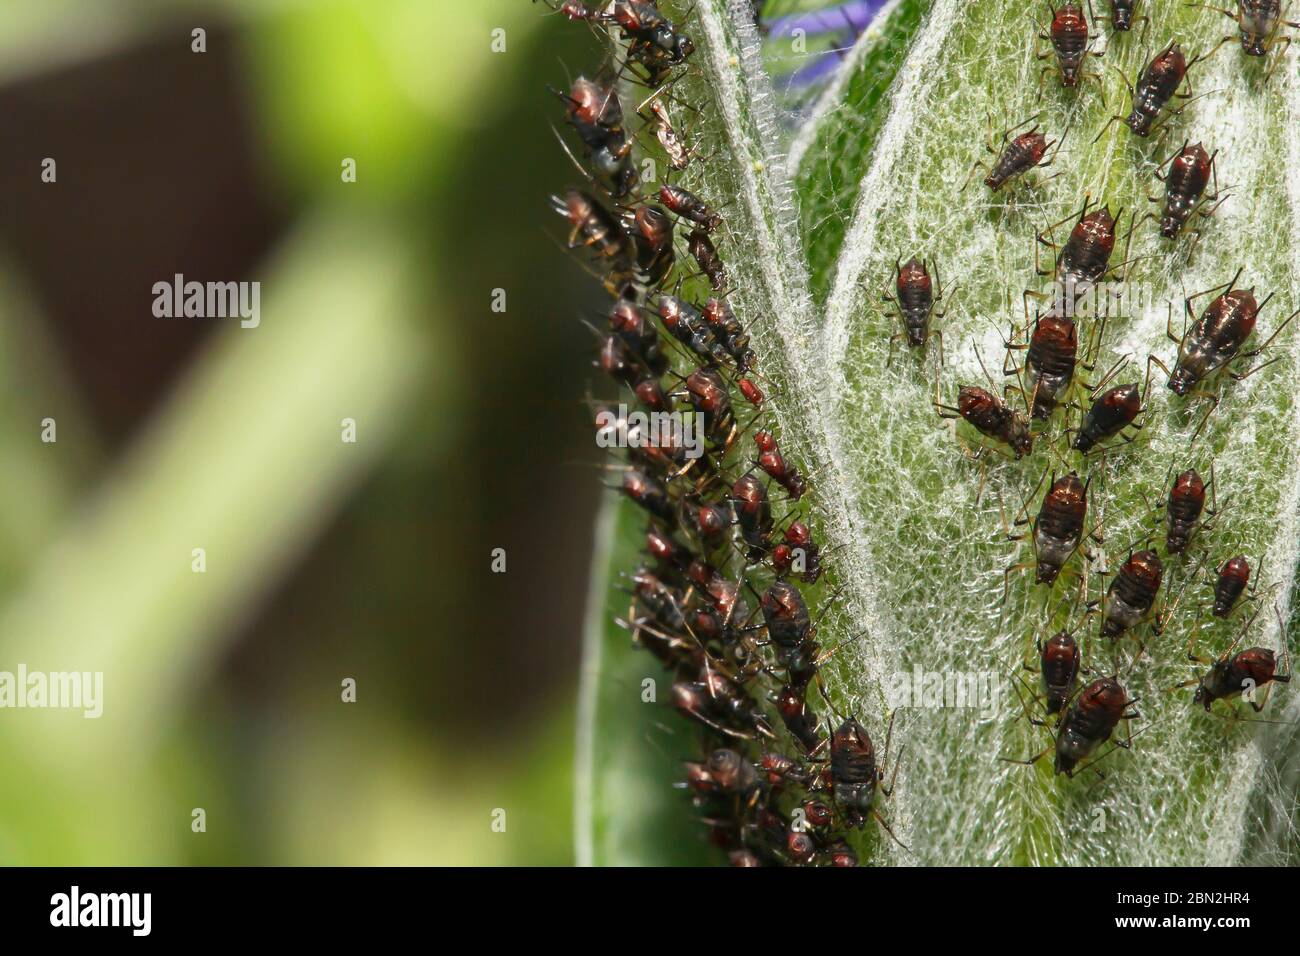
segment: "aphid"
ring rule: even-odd
[[[1010,447],[1016,460],[1031,452],[1033,441],[1026,417],[1019,411],[1014,409],[991,393],[978,386],[960,386],[957,407],[945,405],[939,402],[937,395],[933,403],[941,418],[950,419],[960,416],[982,434]]]
[[[696,412],[703,416],[705,436],[711,441],[729,447],[737,427],[732,410],[728,389],[720,374],[715,369],[703,368],[692,372],[685,382],[686,397]]]
[[[628,237],[616,218],[594,197],[587,193],[571,189],[562,196],[553,196],[552,200],[556,210],[568,219],[573,228],[567,245],[570,249],[581,247],[593,248],[599,255],[616,263],[622,263],[629,260],[631,251]]]
[[[1074,471],[1058,479],[1054,478],[1044,497],[1036,518],[1018,517],[1014,523],[1018,526],[1031,522],[1031,537],[1035,554],[1035,583],[1053,585],[1062,568],[1078,548],[1083,537],[1087,508],[1087,486]],[[1022,564],[1009,567],[1004,573],[1004,600],[1009,588],[1011,574],[1028,567]],[[1008,534],[1012,540],[1024,537]]]
[[[1083,293],[1104,277],[1110,269],[1109,263],[1116,243],[1116,227],[1119,216],[1112,216],[1108,206],[1089,212],[1090,200],[1086,200],[1066,241],[1059,249],[1054,242],[1042,233],[1037,234],[1035,250],[1035,268],[1040,275],[1052,274],[1061,297],[1054,305],[1053,310],[1070,318],[1074,312],[1074,296]],[[1042,267],[1040,259],[1041,247],[1058,250],[1054,268],[1049,270]],[[1055,228],[1071,220],[1072,216],[1048,227],[1046,232],[1050,235]],[[1131,226],[1128,235],[1132,234]]]
[[[1067,711],[1058,727],[1055,746],[1055,772],[1072,776],[1079,764],[1093,753],[1097,747],[1109,740],[1120,720],[1132,720],[1141,716],[1135,712],[1128,714],[1127,709],[1137,701],[1128,699],[1126,691],[1112,676],[1092,682],[1084,689]],[[1127,749],[1132,741],[1116,742]]]
[[[1048,6],[1053,16],[1048,30],[1039,32],[1039,40],[1050,40],[1057,63],[1062,86],[1072,88],[1077,86],[1082,74],[1083,63],[1089,52],[1089,27],[1081,6],[1071,0],[1065,0],[1059,9]],[[1038,54],[1038,59],[1044,59],[1053,54],[1045,51]],[[1051,66],[1044,66],[1042,73],[1050,72]]]
[[[712,779],[719,789],[726,793],[746,795],[756,790],[762,785],[755,767],[738,752],[728,748],[717,748],[710,755],[708,761],[708,770]]]
[[[609,325],[640,363],[656,376],[662,375],[667,371],[668,361],[661,351],[660,337],[657,330],[646,318],[641,308],[631,299],[619,299],[609,312]]]
[[[1102,16],[1097,19],[1109,19],[1114,30],[1120,32],[1127,32],[1131,30],[1133,25],[1138,22],[1144,22],[1144,32],[1150,21],[1148,16],[1145,15],[1134,17],[1139,0],[1109,0],[1110,13],[1108,17]]]
[[[895,295],[886,294],[884,298],[897,306],[903,330],[890,338],[890,361],[891,363],[894,343],[904,338],[909,346],[915,348],[923,347],[932,334],[939,340],[939,355],[942,362],[942,333],[931,329],[932,318],[936,317],[935,304],[942,299],[942,288],[936,295],[934,286],[938,284],[938,268],[935,264],[935,280],[933,284],[925,261],[913,258],[904,263],[896,262]],[[936,316],[942,318],[942,312]]]
[[[1178,43],[1173,41],[1152,59],[1142,71],[1135,86],[1124,80],[1130,94],[1132,107],[1128,117],[1112,116],[1097,136],[1098,140],[1112,122],[1123,121],[1135,135],[1146,137],[1168,119],[1156,121],[1161,112],[1178,89],[1191,65],[1187,61]],[[1181,109],[1170,112],[1170,116],[1180,113]]]
[[[747,378],[742,378],[738,380],[737,385],[746,401],[757,408],[761,408],[765,400],[765,396],[761,389],[751,380]]]
[[[1050,140],[1038,130],[1037,123],[1027,131],[1019,134],[1012,139],[1011,134],[1036,118],[1032,118],[1001,132],[999,141],[995,142],[991,129],[986,144],[987,151],[997,158],[990,169],[983,160],[977,160],[970,171],[972,175],[977,167],[986,170],[984,184],[996,193],[1003,185],[1037,167],[1045,167],[1052,164],[1063,140]],[[1044,159],[1049,150],[1053,150],[1052,159]]]
[[[1080,649],[1072,634],[1064,630],[1057,633],[1045,643],[1038,643],[1042,684],[1046,697],[1046,707],[1049,714],[1058,715],[1064,710],[1074,692],[1078,679],[1080,667]]]
[[[810,786],[812,779],[812,775],[810,771],[796,760],[780,754],[765,751],[760,758],[760,768],[767,776],[768,782],[774,787],[788,781],[804,787]]]
[[[813,835],[805,830],[792,828],[787,835],[786,848],[792,859],[796,864],[805,865],[812,861],[817,852],[818,847]]]
[[[751,558],[771,551],[771,536],[773,521],[766,487],[754,474],[744,474],[734,483],[731,495],[731,505],[741,532],[741,537],[750,548]]]
[[[625,196],[637,185],[637,173],[630,160],[631,146],[624,131],[621,107],[614,88],[580,76],[575,81],[568,96],[553,90],[565,102],[568,121],[577,133],[596,172],[605,177],[613,184],[613,193],[619,197]],[[570,154],[575,164],[581,170],[581,164]],[[560,140],[567,153],[569,148]]]
[[[726,290],[729,280],[725,266],[708,234],[701,230],[693,230],[687,237],[687,248],[715,291]]]
[[[1136,383],[1130,383],[1112,388],[1098,396],[1094,395],[1093,403],[1085,414],[1071,447],[1085,455],[1101,443],[1118,435],[1129,426],[1139,429],[1143,426],[1134,422],[1144,407],[1142,395]],[[1131,436],[1116,444],[1123,444],[1133,440]]]
[[[690,564],[690,554],[688,550],[673,539],[671,535],[652,525],[647,529],[645,537],[646,550],[666,572],[679,573],[685,570]]]
[[[783,559],[787,570],[791,568],[799,572],[806,583],[816,583],[822,572],[820,557],[820,547],[813,539],[811,531],[804,522],[796,520],[789,525],[783,535],[783,544],[777,547],[784,548]]]
[[[791,499],[796,501],[800,499],[807,489],[806,481],[797,468],[787,463],[780,452],[778,444],[771,432],[765,430],[755,433],[754,440],[759,451],[758,464],[764,471],[784,488]]]
[[[716,297],[707,300],[703,309],[703,316],[714,336],[723,346],[742,373],[747,372],[753,367],[756,361],[756,356],[750,345],[749,337],[726,299]],[[761,401],[752,403],[761,405]]]
[[[662,210],[654,206],[638,206],[633,213],[633,237],[636,245],[639,276],[643,285],[652,288],[662,285],[674,266],[673,235],[673,222]]]
[[[731,525],[731,513],[725,506],[716,503],[702,502],[693,509],[694,525],[700,537],[710,549],[715,548],[722,543],[723,537]]]
[[[844,721],[831,737],[830,749],[831,790],[836,804],[844,811],[847,822],[852,828],[862,828],[868,814],[872,815],[895,841],[901,843],[873,805],[877,785],[886,796],[892,795],[893,779],[888,787],[884,785],[885,773],[883,767],[887,763],[893,723],[891,718],[883,763],[879,768],[876,763],[874,747],[868,733],[856,719],[850,717]],[[896,778],[898,764],[896,760],[893,771]]]
[[[706,232],[711,232],[721,227],[722,219],[714,210],[696,195],[681,187],[664,184],[659,188],[658,197],[661,203],[673,213],[698,225]]]
[[[646,68],[651,85],[660,86],[670,68],[684,62],[694,51],[693,41],[662,15],[655,5],[647,0],[612,0],[607,17],[621,27],[625,38],[630,40],[627,51],[628,58]]]
[[[1194,682],[1197,686],[1193,703],[1201,704],[1208,713],[1215,699],[1229,701],[1240,695],[1249,702],[1255,713],[1262,711],[1267,702],[1267,690],[1262,701],[1256,700],[1256,691],[1274,682],[1289,683],[1291,679],[1289,655],[1284,651],[1282,657],[1282,667],[1278,668],[1279,660],[1272,649],[1252,647],[1233,654],[1231,646],[1220,658],[1212,661],[1189,654],[1189,658],[1198,663],[1211,665],[1209,672]]]
[[[714,363],[727,361],[728,356],[726,350],[714,337],[709,326],[700,312],[693,305],[674,295],[663,294],[658,297],[658,314],[669,333],[703,360]]]
[[[584,21],[595,23],[601,17],[597,9],[590,7],[581,0],[543,0],[552,10],[564,16],[572,21]]]
[[[1237,273],[1227,284],[1189,296],[1185,301],[1185,312],[1189,318],[1194,317],[1192,302],[1197,298],[1223,289],[1227,290],[1212,300],[1201,316],[1180,338],[1173,333],[1171,313],[1167,322],[1167,336],[1179,346],[1175,368],[1168,381],[1168,387],[1178,395],[1186,395],[1194,386],[1238,357],[1253,358],[1263,352],[1300,310],[1287,317],[1264,344],[1247,352],[1239,351],[1256,326],[1257,316],[1272,295],[1257,303],[1253,289],[1238,289],[1234,287],[1241,273],[1239,269]],[[1277,360],[1273,358],[1244,373],[1232,373],[1233,379],[1240,380]]]
[[[1293,28],[1300,28],[1300,23],[1283,19],[1283,0],[1238,0],[1236,12],[1212,5],[1196,4],[1221,13],[1237,22],[1239,32],[1238,37],[1226,35],[1215,48],[1238,38],[1243,50],[1248,56],[1265,57],[1275,44],[1281,44],[1284,50],[1290,45],[1292,37],[1279,34],[1283,25]]]
[[[1152,609],[1163,578],[1163,566],[1155,551],[1147,550],[1131,554],[1117,572],[1103,599],[1101,635],[1114,640],[1140,623]]]
[[[831,866],[842,868],[858,867],[858,856],[846,842],[841,839],[830,844],[826,850]]]
[[[640,568],[632,576],[635,596],[643,608],[649,612],[651,619],[671,633],[682,633],[685,629],[685,620],[683,610],[683,604],[676,591],[655,574],[646,568]]]
[[[671,168],[680,171],[687,169],[694,158],[705,159],[691,147],[673,125],[666,106],[656,96],[650,104],[650,109],[653,115],[654,135],[667,157]]]
[[[729,852],[729,862],[732,867],[743,868],[756,868],[762,866],[760,859],[755,853],[749,850],[742,849]]]
[[[785,726],[806,754],[812,754],[819,750],[824,742],[818,728],[818,717],[807,705],[804,695],[798,693],[788,684],[780,689],[776,699],[778,712]]]
[[[1207,154],[1201,143],[1186,145],[1157,168],[1156,176],[1165,182],[1164,210],[1160,218],[1160,233],[1164,238],[1175,239],[1193,213],[1201,205],[1202,199],[1215,204],[1211,207],[1198,209],[1201,215],[1209,217],[1227,196],[1220,198],[1215,165],[1215,155]],[[1204,195],[1212,176],[1215,182],[1214,193]],[[1161,172],[1165,165],[1170,165],[1167,173]],[[1158,197],[1149,197],[1152,202],[1159,202]]]
[[[665,487],[658,480],[635,468],[627,468],[624,473],[622,483],[622,491],[626,496],[655,517],[670,525],[676,525],[676,516],[674,504]]]
[[[1207,486],[1199,474],[1192,468],[1176,476],[1170,489],[1166,508],[1167,518],[1166,548],[1170,554],[1180,555],[1184,553],[1196,529],[1205,508]]]
[[[1214,588],[1214,595],[1212,612],[1215,617],[1225,618],[1230,614],[1247,587],[1250,579],[1251,570],[1246,557],[1243,555],[1232,558],[1219,569]]]
[[[1078,332],[1074,320],[1054,310],[1037,318],[1029,337],[1024,368],[1026,384],[1030,392],[1031,419],[1047,420],[1067,394],[1073,379],[1078,357]],[[1004,373],[1013,374],[1015,369],[1007,370],[1004,364]]]
[[[787,582],[778,579],[764,591],[760,603],[769,638],[776,644],[783,659],[788,659],[789,655],[808,641],[812,632],[811,620],[804,600],[797,588]]]

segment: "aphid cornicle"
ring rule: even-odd
[[[957,407],[943,405],[936,400],[935,404],[941,417],[953,418],[958,415],[982,434],[1009,446],[1015,458],[1019,459],[1032,450],[1032,436],[1029,430],[1028,421],[1024,415],[981,387],[975,386],[960,386]]]
[[[681,187],[665,184],[660,187],[658,197],[661,203],[673,213],[698,225],[706,232],[711,232],[721,227],[722,219],[710,206],[694,194]]]
[[[1229,615],[1249,584],[1251,569],[1245,556],[1238,556],[1229,560],[1219,569],[1215,583],[1212,613],[1217,617],[1223,618]]]
[[[1143,409],[1141,393],[1136,382],[1112,388],[1097,397],[1085,415],[1072,444],[1074,449],[1086,455],[1099,444],[1119,434],[1127,427],[1133,424]]]
[[[1177,555],[1184,553],[1205,507],[1206,486],[1200,475],[1192,468],[1176,476],[1170,489],[1167,504],[1167,523],[1166,546],[1169,553]]]
[[[1077,86],[1082,75],[1083,63],[1089,51],[1089,27],[1081,6],[1071,0],[1065,0],[1061,7],[1052,10],[1052,19],[1047,33],[1040,33],[1040,39],[1050,40],[1059,70],[1062,86],[1072,88]],[[1048,54],[1040,54],[1041,59]]]
[[[1039,644],[1041,677],[1048,714],[1059,715],[1065,708],[1073,694],[1079,675],[1081,655],[1079,646],[1070,632],[1062,630],[1046,642]]]
[[[1150,612],[1155,602],[1163,578],[1163,566],[1155,551],[1145,550],[1130,555],[1115,575],[1103,600],[1101,635],[1106,638],[1115,639],[1140,623]]]
[[[1160,233],[1165,238],[1172,239],[1176,238],[1200,202],[1214,173],[1214,156],[1208,155],[1201,143],[1182,147],[1169,161],[1169,171],[1163,175],[1157,170],[1157,178],[1163,178],[1166,188],[1163,213],[1160,218]],[[1217,186],[1215,193],[1206,199],[1219,199]],[[1207,212],[1203,210],[1201,215],[1208,215],[1212,209]]]
[[[1126,691],[1114,678],[1108,677],[1093,682],[1081,692],[1066,712],[1057,729],[1055,748],[1055,772],[1072,776],[1079,764],[1110,738],[1121,719],[1132,720],[1140,715],[1125,710],[1136,701],[1128,699]],[[1127,747],[1127,742],[1119,745]]]

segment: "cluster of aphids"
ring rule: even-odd
[[[1185,298],[1186,328],[1175,333],[1171,304],[1165,333],[1177,347],[1172,371],[1157,355],[1148,356],[1145,380],[1114,383],[1130,361],[1125,355],[1093,384],[1083,382],[1077,371],[1093,372],[1106,319],[1103,312],[1081,333],[1084,312],[1077,308],[1111,279],[1129,280],[1128,247],[1135,229],[1153,218],[1163,239],[1176,241],[1194,217],[1207,218],[1222,203],[1213,156],[1200,144],[1185,144],[1155,169],[1165,195],[1150,197],[1162,212],[1130,217],[1127,234],[1109,208],[1086,200],[1078,212],[1036,234],[1035,270],[1053,280],[1053,293],[1025,290],[1024,321],[1005,342],[1004,375],[1012,382],[1000,390],[985,370],[990,387],[961,385],[955,407],[941,401],[938,370],[943,365],[942,338],[931,326],[942,298],[937,265],[915,258],[895,264],[893,293],[885,295],[903,324],[895,339],[921,350],[932,336],[938,340],[934,405],[940,417],[965,421],[976,433],[977,458],[990,450],[1017,461],[1042,444],[1062,467],[1045,474],[1013,523],[1029,534],[1006,533],[1013,541],[1029,537],[1034,559],[1005,570],[1003,602],[1014,572],[1033,569],[1036,584],[1050,589],[1066,566],[1076,558],[1084,614],[1075,627],[1037,643],[1040,675],[1042,715],[1055,723],[1054,745],[1024,762],[1031,763],[1055,750],[1055,772],[1070,774],[1098,760],[1120,721],[1139,717],[1120,681],[1119,642],[1148,624],[1160,634],[1209,555],[1203,555],[1175,600],[1160,598],[1168,562],[1181,560],[1216,513],[1213,485],[1184,463],[1168,470],[1163,560],[1154,542],[1158,532],[1130,545],[1126,559],[1110,574],[1088,546],[1103,540],[1100,520],[1090,528],[1088,463],[1135,440],[1145,423],[1153,368],[1160,369],[1175,396],[1202,398],[1209,407],[1185,446],[1189,458],[1202,427],[1221,399],[1212,388],[1225,375],[1239,381],[1278,359],[1261,357],[1299,310],[1281,322],[1261,344],[1246,346],[1271,295],[1258,301],[1253,288],[1239,288],[1240,270],[1224,284]],[[1196,686],[1194,700],[1209,710],[1214,700],[1247,699],[1257,713],[1268,696],[1254,693],[1272,682],[1289,682],[1289,657],[1258,646],[1236,651],[1255,614],[1216,661],[1196,657],[1190,640],[1186,655],[1211,669],[1183,686]],[[1189,70],[1209,54],[1188,60],[1177,42],[1169,41],[1128,85],[1132,107],[1127,116],[1113,116],[1103,128],[1120,121],[1138,138],[1161,132],[1192,95],[1182,88]],[[1038,37],[1051,45],[1036,54],[1067,89],[1094,75],[1084,69],[1095,39],[1081,5],[1066,1]],[[987,145],[995,157],[983,182],[992,191],[1057,160],[1062,140],[1050,141],[1032,117]],[[1270,75],[1290,44],[1280,28],[1300,25],[1283,19],[1280,0],[1238,0],[1238,37],[1226,36],[1210,53],[1236,38],[1248,57],[1274,56]],[[1211,617],[1226,618],[1258,594],[1246,556],[1237,554],[1220,565],[1206,588]],[[1081,649],[1073,634],[1093,620],[1114,655],[1114,671],[1080,688]],[[1109,19],[1114,39],[1146,20],[1133,0],[1110,0]],[[1092,573],[1109,581],[1101,598],[1087,601],[1087,582]],[[1068,239],[1058,246],[1052,232],[1072,221]],[[1047,489],[1035,516],[1029,510],[1044,482]],[[1113,252],[1122,241],[1124,262],[1112,263]],[[1193,640],[1205,621],[1199,616],[1191,631]],[[1146,650],[1140,639],[1131,668]],[[1045,249],[1055,261],[1042,264]],[[1079,466],[1065,462],[1077,453]],[[1039,303],[1031,320],[1029,303]]]
[[[850,717],[834,729],[813,710],[812,687],[826,697],[820,669],[829,654],[816,643],[817,626],[801,588],[823,579],[823,553],[799,509],[809,484],[797,465],[784,456],[771,429],[759,422],[766,396],[756,383],[758,361],[746,330],[730,302],[727,269],[711,237],[726,232],[718,208],[681,185],[663,183],[649,195],[631,155],[635,144],[658,150],[674,178],[682,179],[708,160],[670,115],[697,112],[674,91],[695,48],[686,27],[672,22],[648,0],[616,0],[602,5],[547,0],[557,13],[586,24],[622,55],[592,78],[580,76],[559,97],[580,150],[567,149],[587,183],[553,198],[556,211],[569,221],[568,247],[582,255],[614,299],[599,338],[597,367],[615,382],[622,404],[597,408],[597,429],[627,451],[620,491],[646,512],[645,563],[630,575],[630,606],[622,626],[672,674],[671,704],[693,723],[702,740],[701,758],[684,764],[685,785],[714,842],[738,865],[856,865],[857,857],[844,835],[874,814],[873,798],[885,775],[866,730]],[[699,423],[702,440],[694,455],[682,429],[648,427],[655,414],[689,416]],[[709,289],[707,302],[690,301],[682,285]],[[737,409],[753,409],[743,425]]]

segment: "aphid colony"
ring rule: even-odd
[[[932,322],[939,318],[938,263],[916,258],[894,264],[891,290],[881,294],[885,310],[896,314],[902,327],[890,344],[900,340],[921,351],[931,337],[938,339],[934,407],[941,418],[963,421],[973,432],[975,459],[992,452],[1017,461],[1044,444],[1056,465],[1043,477],[1006,532],[1011,541],[1029,539],[1033,560],[1006,568],[1003,585],[1004,604],[1016,572],[1034,570],[1033,585],[1050,590],[1072,561],[1084,614],[1075,626],[1037,643],[1039,688],[1030,690],[1046,719],[1029,716],[1036,726],[1054,722],[1054,744],[1023,762],[1032,763],[1054,750],[1056,772],[1071,775],[1094,762],[1120,722],[1139,717],[1118,678],[1123,665],[1131,669],[1146,650],[1140,634],[1146,624],[1159,636],[1191,586],[1205,596],[1186,651],[1189,660],[1211,666],[1206,674],[1181,686],[1196,686],[1194,700],[1210,712],[1213,701],[1246,699],[1257,713],[1267,699],[1267,685],[1290,681],[1289,655],[1260,647],[1237,650],[1257,615],[1253,614],[1217,661],[1198,657],[1192,648],[1207,609],[1211,618],[1228,618],[1258,590],[1246,555],[1229,557],[1212,576],[1197,577],[1209,555],[1195,544],[1216,516],[1213,469],[1209,483],[1192,467],[1166,477],[1163,528],[1130,545],[1118,567],[1109,570],[1091,549],[1104,541],[1100,519],[1089,525],[1089,464],[1136,440],[1145,423],[1153,369],[1160,369],[1173,396],[1204,401],[1208,407],[1186,444],[1187,458],[1220,398],[1217,387],[1225,375],[1238,382],[1278,359],[1262,357],[1300,309],[1281,320],[1261,343],[1249,345],[1261,312],[1270,299],[1240,285],[1242,269],[1220,286],[1186,296],[1184,330],[1175,332],[1171,306],[1165,334],[1176,347],[1171,367],[1157,355],[1147,357],[1145,380],[1113,384],[1127,366],[1127,355],[1090,385],[1078,373],[1093,373],[1107,317],[1094,317],[1085,325],[1079,306],[1109,278],[1129,279],[1129,244],[1138,225],[1151,217],[1164,240],[1176,240],[1195,216],[1208,217],[1222,202],[1213,155],[1200,143],[1184,143],[1155,170],[1165,195],[1150,197],[1162,212],[1129,219],[1127,232],[1107,206],[1086,199],[1078,211],[1036,235],[1035,264],[1039,275],[1052,278],[1052,294],[1025,290],[1025,322],[1005,342],[1004,376],[1013,382],[1000,389],[984,368],[989,387],[960,384],[955,406],[941,399],[942,336]],[[1106,123],[1121,122],[1138,138],[1160,131],[1180,110],[1168,109],[1192,65],[1172,40],[1147,65],[1129,88],[1132,110]],[[1056,159],[1055,144],[1039,131],[1040,117],[1033,117],[988,142],[993,164],[978,163],[992,192]],[[1039,54],[1064,87],[1078,87],[1093,37],[1081,6],[1066,0],[1040,35],[1052,48]],[[1253,57],[1288,48],[1279,2],[1241,0],[1236,15],[1244,51]],[[1074,633],[1095,623],[1097,645],[1110,649],[1109,673],[1081,687],[1084,657]],[[1202,551],[1176,599],[1167,598],[1166,564]],[[1112,2],[1110,20],[1116,31],[1131,29],[1135,4]],[[1101,597],[1087,601],[1088,582],[1095,573],[1105,582]],[[1136,642],[1136,656],[1122,664],[1119,641]],[[1071,225],[1064,243],[1055,242],[1055,229]],[[1045,482],[1047,487],[1035,514],[1031,509]],[[1132,735],[1114,743],[1127,748]]]
[[[701,818],[734,865],[856,865],[857,856],[845,836],[873,816],[893,835],[875,807],[877,790],[888,793],[889,738],[880,758],[866,729],[853,716],[832,719],[820,669],[834,650],[821,648],[805,589],[825,590],[825,556],[803,514],[810,482],[761,419],[766,398],[757,381],[760,361],[731,302],[727,267],[715,239],[728,234],[718,206],[680,183],[708,155],[673,118],[693,112],[673,89],[695,47],[684,26],[671,22],[650,0],[616,0],[603,4],[547,1],[555,11],[619,42],[622,60],[558,93],[580,152],[568,151],[586,182],[553,198],[555,210],[568,221],[568,247],[579,252],[614,300],[599,338],[597,365],[618,387],[621,412],[602,405],[597,421],[623,438],[628,451],[619,487],[646,514],[645,562],[629,576],[630,604],[620,624],[672,674],[671,703],[694,727],[702,743],[700,758],[683,765],[685,785]],[[702,423],[703,446],[693,456],[682,440],[644,441],[626,409],[630,398],[642,412],[695,414]],[[644,183],[630,157],[634,146],[661,158],[676,182]],[[634,111],[625,106],[630,91],[643,100]],[[690,288],[707,289],[703,303],[689,297]]]

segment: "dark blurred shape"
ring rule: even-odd
[[[208,53],[191,53],[189,27],[174,26],[141,45],[47,74],[32,76],[0,89],[0,114],[6,117],[6,148],[0,152],[0,195],[6,200],[0,235],[31,284],[106,444],[121,444],[178,376],[187,359],[217,323],[204,319],[162,319],[152,316],[152,285],[180,273],[199,281],[256,279],[258,263],[274,242],[281,225],[259,189],[255,147],[237,69],[237,48],[227,30],[208,27]],[[41,182],[42,162],[47,156],[57,162],[57,184]]]

